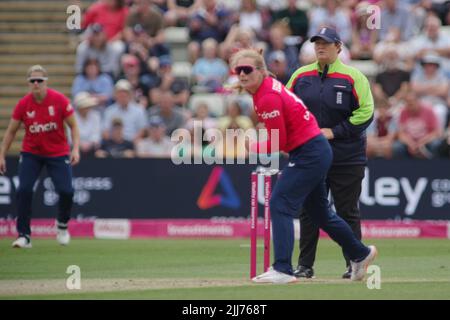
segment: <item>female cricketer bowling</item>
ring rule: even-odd
[[[377,251],[374,246],[365,246],[355,236],[347,223],[330,210],[326,192],[325,179],[332,160],[332,152],[328,142],[322,134],[314,117],[300,99],[284,87],[280,82],[269,76],[262,54],[252,49],[245,49],[234,54],[231,60],[231,66],[239,78],[239,86],[251,94],[253,98],[254,108],[258,116],[259,121],[263,122],[269,134],[269,141],[273,129],[278,130],[279,142],[279,150],[270,150],[271,142],[267,142],[269,152],[283,151],[289,153],[289,162],[275,186],[270,199],[270,206],[273,230],[274,256],[275,260],[271,268],[266,272],[252,279],[256,283],[288,283],[297,281],[292,268],[292,256],[294,244],[294,228],[293,219],[298,213],[302,206],[306,207],[311,220],[327,233],[336,242],[341,246],[343,250],[350,258],[352,265],[352,272],[351,279],[356,281],[364,279],[367,267],[375,258]],[[257,152],[261,144],[254,144],[250,148]]]
[[[14,248],[31,248],[31,232],[30,225],[33,190],[34,185],[43,167],[46,166],[48,172],[59,195],[59,210],[56,223],[57,229],[57,239],[60,244],[67,245],[71,239],[67,228],[73,201],[72,172],[71,166],[79,163],[79,133],[73,109],[68,99],[62,94],[47,87],[47,71],[42,67],[37,65],[31,67],[28,72],[29,93],[19,101],[14,110],[0,150],[0,174],[4,174],[6,170],[5,156],[17,132],[23,122],[26,133],[22,145],[22,150],[19,162],[19,186],[16,193],[17,205],[17,227],[18,237],[13,243]],[[66,137],[64,123],[70,127],[73,146],[71,151]]]

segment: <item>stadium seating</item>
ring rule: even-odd
[[[27,91],[27,86],[25,78],[27,69],[34,64],[41,64],[46,67],[50,75],[49,86],[69,95],[74,75],[75,48],[71,43],[71,38],[66,27],[67,13],[66,15],[67,2],[63,1],[37,0],[1,0],[0,5],[0,74],[2,74],[0,81],[0,138],[2,138],[9,121],[13,107],[17,102]],[[24,133],[20,130],[11,148],[10,153],[18,153],[20,149],[20,143]],[[83,0],[82,5],[86,8],[92,1]],[[38,38],[35,33],[39,33]]]
[[[204,102],[209,106],[209,110],[212,115],[217,116],[221,116],[224,114],[225,110],[225,100],[223,96],[215,94],[196,94],[191,96],[191,98],[189,102],[189,108],[194,111],[196,106],[200,102]]]
[[[177,62],[181,62],[188,61],[187,47],[189,40],[189,32],[188,28],[184,27],[170,27],[165,29],[165,39],[169,46],[170,47],[173,60]]]
[[[359,70],[365,75],[369,78],[371,79],[375,78],[375,77],[378,72],[378,67],[376,63],[372,60],[351,60],[348,64]]]
[[[192,71],[192,67],[191,63],[184,61],[178,61],[173,64],[172,68],[172,72],[175,77],[179,78],[183,78],[189,81],[190,83]]]

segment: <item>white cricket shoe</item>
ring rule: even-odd
[[[56,238],[59,244],[62,245],[66,246],[67,245],[70,243],[70,238],[71,240],[70,234],[67,229],[57,229],[57,234]]]
[[[351,273],[351,278],[349,278],[353,281],[359,281],[363,280],[367,271],[368,266],[373,262],[377,255],[377,250],[375,246],[369,246],[370,252],[366,258],[359,262],[355,262],[351,261],[352,272]]]
[[[270,267],[268,271],[260,275],[253,278],[252,281],[256,283],[269,283],[284,284],[288,283],[297,282],[298,281],[296,277],[292,275],[290,275],[277,271],[271,267]]]
[[[32,248],[31,240],[29,240],[25,237],[19,237],[12,243],[12,247],[15,248]]]

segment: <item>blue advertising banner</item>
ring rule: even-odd
[[[74,178],[73,182],[75,189],[73,217],[84,218],[94,217],[107,218],[149,219],[208,219],[212,218],[237,219],[248,218],[250,210],[250,173],[256,167],[251,165],[175,165],[168,159],[86,159],[74,168]],[[407,219],[430,220],[450,220],[450,161],[440,160],[425,160],[394,161],[375,160],[369,162],[360,200],[361,210],[364,219]],[[36,185],[33,207],[33,218],[51,218],[56,216],[58,196],[51,181],[44,170]],[[7,158],[8,171],[6,176],[0,176],[0,218],[11,218],[15,216],[15,191],[18,184],[17,173],[18,158]],[[258,201],[263,202],[262,179]]]
[[[365,175],[360,202],[363,218],[372,219],[403,219],[407,218],[425,220],[450,220],[450,161],[446,160],[374,160],[369,162]]]

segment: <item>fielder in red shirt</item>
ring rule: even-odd
[[[31,67],[28,72],[28,78],[30,93],[20,100],[16,106],[4,137],[0,151],[0,174],[5,174],[6,170],[5,156],[11,145],[22,123],[26,131],[22,145],[22,150],[19,162],[19,186],[16,192],[17,204],[17,223],[18,239],[12,243],[15,248],[31,248],[31,234],[30,225],[33,189],[35,183],[43,167],[45,166],[59,195],[59,210],[56,223],[57,229],[57,239],[60,244],[67,245],[71,239],[67,229],[73,202],[72,171],[72,165],[79,163],[79,133],[73,110],[69,100],[62,94],[47,87],[47,71],[42,67],[38,65]],[[73,144],[71,152],[65,132],[65,123],[71,130],[71,136]]]
[[[253,96],[254,107],[259,119],[268,130],[269,140],[274,139],[273,130],[278,130],[278,150],[268,150],[289,152],[289,163],[284,169],[273,190],[270,201],[274,250],[274,263],[268,271],[252,279],[256,283],[287,283],[296,281],[292,267],[292,254],[294,246],[294,229],[293,218],[298,215],[300,208],[305,207],[312,221],[329,234],[332,239],[338,243],[351,259],[352,267],[352,280],[360,280],[364,278],[366,269],[376,256],[376,248],[372,246],[368,247],[364,245],[355,236],[347,223],[334,212],[330,210],[325,185],[325,179],[332,160],[332,151],[327,139],[323,136],[314,117],[300,99],[290,92],[279,82],[269,76],[262,54],[252,49],[246,49],[238,52],[231,58],[231,67],[238,76],[240,88],[245,90]],[[258,150],[263,150],[261,142],[254,147]],[[269,145],[273,144],[272,140]]]

